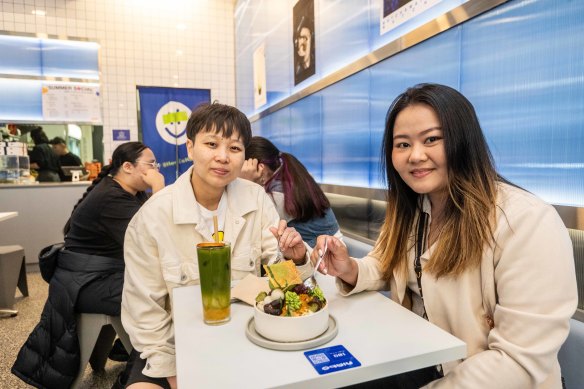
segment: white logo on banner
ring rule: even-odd
[[[173,145],[181,145],[186,143],[187,138],[186,131],[186,127],[189,116],[190,118],[191,111],[188,107],[181,103],[176,101],[170,101],[161,107],[156,116],[156,127],[159,134],[163,140]]]

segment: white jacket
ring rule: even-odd
[[[132,219],[126,231],[124,253],[126,265],[121,314],[123,324],[133,345],[147,361],[143,374],[152,377],[167,377],[176,375],[174,332],[172,316],[172,288],[198,284],[198,271],[196,244],[204,241],[207,228],[199,211],[191,184],[191,168],[179,177],[176,182],[155,194]],[[279,217],[270,198],[261,186],[245,179],[236,179],[226,187],[227,208],[224,229],[224,240],[232,244],[232,279],[241,279],[249,273],[259,275],[261,263],[275,262],[278,242],[268,228],[278,225]],[[310,272],[310,262],[298,268],[302,273]]]
[[[499,184],[497,224],[494,230],[496,248],[486,247],[480,267],[468,270],[457,278],[447,277],[437,279],[427,272],[422,271],[422,287],[428,320],[467,343],[468,358],[443,364],[445,377],[429,385],[433,388],[561,388],[560,371],[557,354],[569,332],[569,321],[576,309],[578,299],[572,245],[565,226],[553,208],[528,192],[506,184]],[[407,290],[408,275],[395,271],[389,283],[384,281],[379,260],[371,254],[358,261],[359,271],[357,283],[352,290],[338,279],[337,284],[344,295],[367,289],[391,289],[391,299],[411,309],[411,296]],[[422,267],[430,260],[435,244],[421,256]],[[424,201],[424,211],[430,213],[429,202]],[[413,263],[413,248],[409,253],[408,264]]]

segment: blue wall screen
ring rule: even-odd
[[[379,156],[385,115],[391,101],[406,88],[420,82],[437,82],[455,87],[468,97],[476,109],[500,173],[508,179],[554,204],[584,207],[584,49],[584,1],[528,0],[513,0],[298,101],[252,123],[254,134],[268,137],[284,150],[295,154],[320,183],[362,187],[384,188],[379,169]],[[394,39],[389,35],[379,35],[379,1],[359,2],[343,2],[328,0],[315,0],[317,63],[316,76],[293,88],[291,61],[291,4],[286,2],[240,2],[236,16],[237,101],[239,108],[251,116],[262,110],[254,111],[251,87],[252,69],[251,52],[264,41],[266,45],[268,107],[339,68],[342,52],[350,62],[364,55],[363,48],[371,51]],[[267,6],[276,25],[255,25],[250,21],[266,18]],[[444,1],[439,11],[444,12],[465,1]]]

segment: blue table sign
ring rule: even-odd
[[[355,367],[361,366],[361,363],[342,345],[335,346],[307,351],[303,353],[309,361],[320,375],[326,374]]]

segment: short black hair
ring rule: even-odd
[[[51,145],[55,145],[62,144],[66,145],[66,141],[63,138],[59,137],[55,137],[49,142]]]
[[[240,139],[244,145],[244,147],[248,147],[251,139],[251,125],[246,115],[234,107],[214,102],[211,104],[205,103],[200,105],[192,111],[191,115],[187,123],[187,138],[194,142],[196,135],[200,132],[214,131],[216,133],[220,133],[224,136],[229,137],[236,132],[239,134]]]

